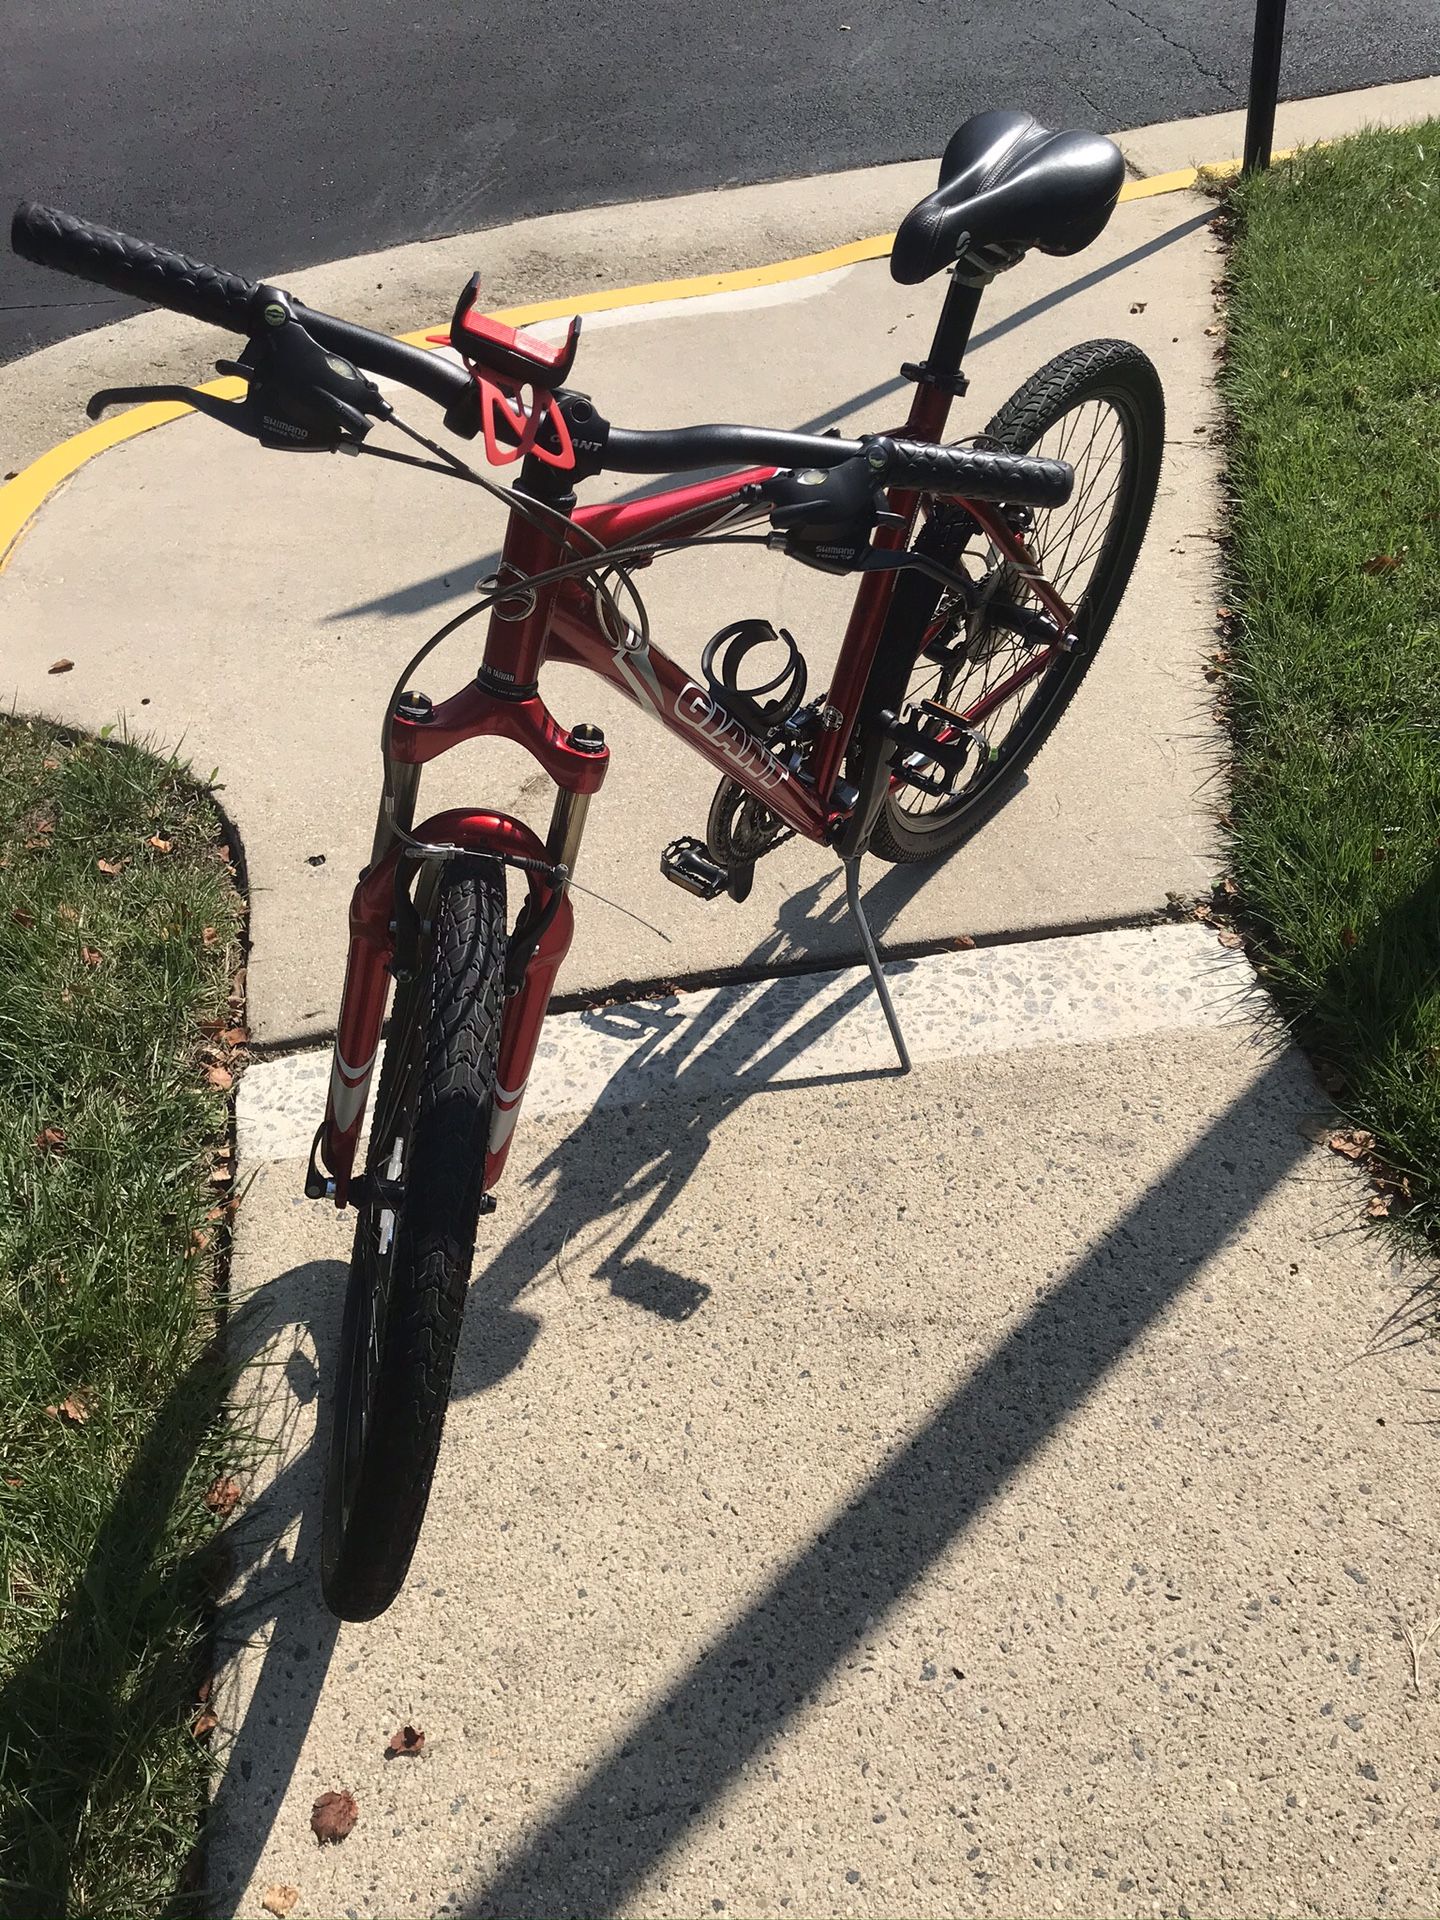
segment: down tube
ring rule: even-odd
[[[587,598],[572,588],[556,596],[546,657],[593,670],[727,776],[734,780],[798,832],[815,841],[826,841],[830,818],[814,792],[679,665],[658,650],[643,643],[633,648],[615,647],[600,630]]]

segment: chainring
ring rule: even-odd
[[[706,829],[706,842],[712,857],[727,868],[750,866],[789,835],[779,817],[728,777],[720,781],[710,807]]]

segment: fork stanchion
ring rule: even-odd
[[[1256,0],[1256,8],[1242,172],[1268,168],[1270,164],[1284,34],[1285,0]]]

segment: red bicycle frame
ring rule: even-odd
[[[523,862],[531,923],[544,928],[505,1010],[484,1180],[487,1194],[503,1170],[555,978],[571,942],[573,919],[568,893],[553,901],[549,875],[558,864],[573,872],[590,796],[603,784],[609,754],[559,727],[537,692],[540,669],[552,659],[596,672],[799,834],[829,843],[850,815],[837,792],[844,758],[879,650],[896,574],[867,572],[857,591],[810,761],[799,773],[754,735],[690,674],[631,628],[612,634],[578,580],[533,589],[526,582],[584,551],[560,519],[538,523],[516,511],[507,526],[499,578],[516,586],[492,605],[482,668],[474,681],[430,710],[396,711],[390,722],[390,750],[397,776],[393,813],[382,808],[372,858],[351,899],[349,950],[325,1116],[315,1144],[328,1181],[313,1170],[307,1189],[345,1206],[381,1033],[401,914],[398,898],[416,864],[394,828],[426,843]],[[507,814],[452,809],[413,825],[420,768],[443,752],[489,734],[521,744],[553,780],[558,791],[546,840]],[[749,487],[777,471],[764,466],[625,503],[592,506],[572,513],[572,524],[607,547],[638,542],[663,523],[698,536],[728,517]],[[920,369],[904,435],[937,443],[944,433],[979,292],[953,280],[929,360]],[[1023,573],[1063,637],[1072,617],[997,506],[963,502],[996,550]],[[896,491],[886,501],[895,519],[876,534],[875,546],[896,551],[909,543],[923,496]],[[1042,648],[964,717],[974,724],[1049,664],[1055,648]]]

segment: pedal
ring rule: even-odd
[[[896,751],[893,767],[894,776],[907,785],[934,796],[947,796],[975,751],[984,760],[992,756],[988,741],[959,715],[931,700],[920,702],[921,712],[947,729],[950,738],[939,738],[927,732],[919,720],[896,722],[889,727]],[[893,717],[881,714],[882,724]]]
[[[726,889],[729,876],[726,869],[711,858],[705,842],[693,836],[681,836],[669,844],[662,852],[660,862],[661,872],[666,878],[689,893],[701,899],[712,900]]]

